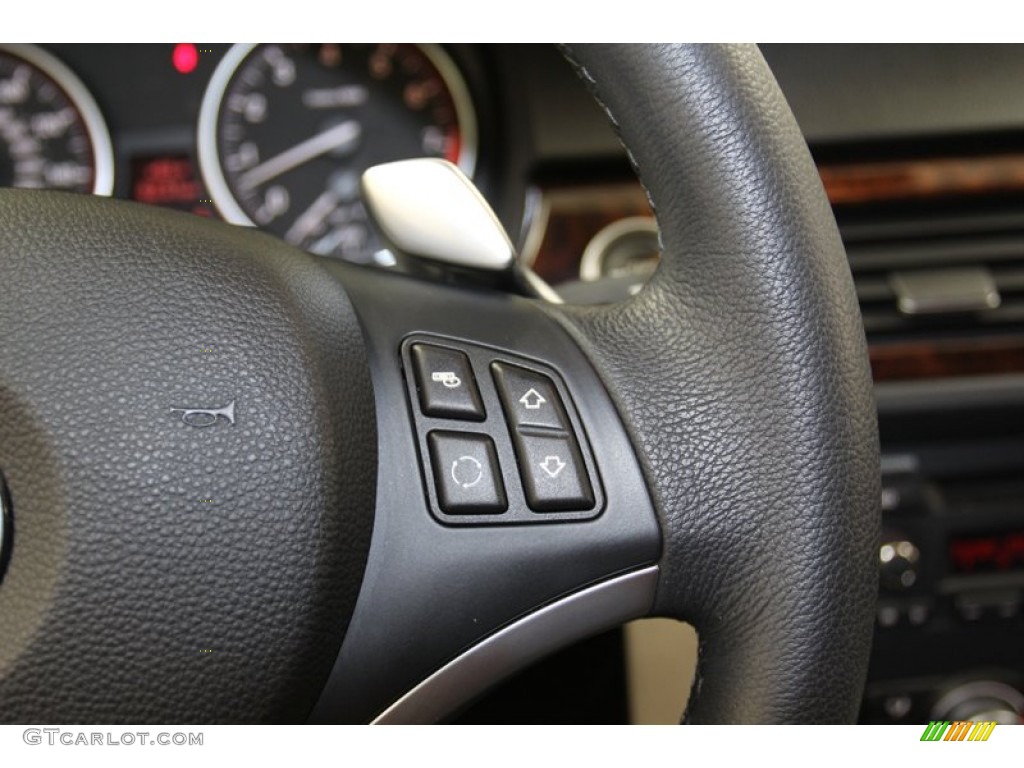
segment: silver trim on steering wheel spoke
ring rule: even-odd
[[[545,655],[573,642],[648,614],[653,602],[659,570],[656,565],[599,583],[555,602],[516,621],[454,659],[400,698],[374,719],[373,724],[403,724],[436,722],[490,686]]]

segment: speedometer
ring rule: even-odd
[[[79,79],[64,65],[44,50],[30,45],[2,45],[0,49],[0,187],[47,188],[110,195],[114,185],[113,155],[109,133],[96,103]]]
[[[358,191],[362,171],[378,163],[417,157],[441,157],[456,163],[470,176],[475,168],[477,138],[476,119],[466,83],[448,55],[439,46],[404,44],[235,45],[225,56],[215,72],[203,101],[199,129],[200,164],[204,180],[218,211],[230,222],[261,227],[308,251],[358,262],[370,262],[383,247],[369,222]]]

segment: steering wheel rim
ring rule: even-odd
[[[642,454],[666,534],[663,572],[653,612],[694,622],[701,639],[697,677],[687,713],[689,722],[854,722],[866,673],[876,594],[879,472],[877,428],[863,326],[843,246],[808,148],[774,78],[755,46],[579,46],[565,51],[620,134],[658,217],[664,256],[658,274],[635,300],[610,310],[564,312],[615,396]],[[636,349],[676,349],[670,360],[646,353],[642,387],[632,382]],[[633,109],[639,92],[650,94],[643,110]],[[751,547],[759,536],[766,548]]]
[[[621,133],[658,214],[666,256],[653,282],[632,301],[606,309],[562,307],[317,261],[263,235],[117,201],[18,191],[0,192],[0,267],[8,297],[0,311],[0,460],[16,531],[0,598],[0,717],[4,721],[130,722],[225,721],[372,720],[383,711],[439,717],[445,709],[414,695],[425,679],[447,681],[471,659],[480,673],[444,701],[461,705],[497,674],[530,659],[493,654],[504,638],[535,637],[532,654],[577,635],[650,612],[692,621],[701,635],[700,664],[687,718],[691,722],[840,722],[853,720],[865,674],[873,613],[878,485],[878,444],[862,327],[842,247],[806,145],[756,48],[669,46],[580,46],[564,49]],[[594,484],[594,509],[547,516],[530,507],[519,482],[523,466],[490,363],[522,366],[546,377],[566,408],[560,434]],[[441,512],[429,433],[475,430],[493,442],[509,503],[505,518],[455,520]],[[472,424],[422,413],[409,350],[417,342],[451,347],[468,355],[487,409],[485,419]],[[188,407],[225,414],[200,428],[179,416]],[[61,315],[39,311],[40,301],[65,308]]]

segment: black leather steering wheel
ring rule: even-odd
[[[410,721],[439,719],[498,678],[559,644],[649,612],[692,621],[701,637],[698,675],[686,719],[692,722],[845,722],[854,720],[867,665],[876,585],[878,445],[863,330],[842,245],[807,148],[770,72],[755,48],[598,45],[565,49],[621,134],[657,211],[665,255],[656,277],[633,301],[607,308],[574,308],[318,261],[266,235],[128,203],[52,193],[3,191],[0,198],[0,466],[10,500],[9,559],[0,587],[0,720],[7,722]],[[462,353],[478,386],[484,420],[424,414],[412,358],[416,342]],[[464,514],[443,501],[449,456],[431,433],[489,444],[508,511]],[[537,505],[518,470],[538,471],[518,436],[571,463],[591,485],[591,501]],[[560,420],[554,429],[508,426],[516,408],[490,369],[493,362],[535,376]]]

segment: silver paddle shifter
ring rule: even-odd
[[[513,245],[493,210],[469,178],[454,164],[434,157],[393,162],[374,166],[363,172],[361,185],[364,202],[382,237],[395,255],[410,271],[452,281],[480,283],[515,291],[561,304],[560,296],[544,280],[519,262]]]

